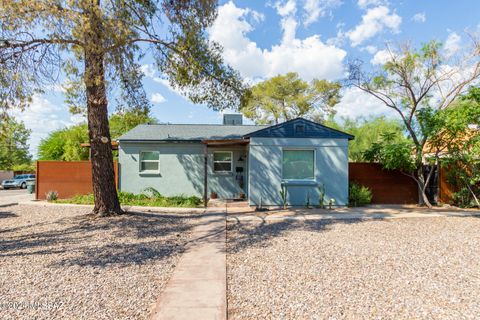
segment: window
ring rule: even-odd
[[[140,172],[147,173],[158,173],[159,171],[159,152],[157,151],[142,151],[140,154]]]
[[[231,172],[232,170],[232,160],[233,156],[231,151],[217,151],[213,153],[214,161],[214,172]]]
[[[314,180],[314,150],[283,150],[283,179],[288,180]]]

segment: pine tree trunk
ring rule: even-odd
[[[101,19],[98,14],[94,4],[87,14],[90,25],[89,29],[85,34],[85,80],[87,104],[87,109],[88,127],[91,150],[92,178],[93,189],[95,205],[93,213],[103,216],[122,213],[116,189],[112,150],[111,149],[111,139],[109,129],[106,88],[105,83],[104,54],[102,46],[102,28]]]

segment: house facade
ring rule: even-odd
[[[149,124],[138,126],[119,138],[119,190],[140,193],[147,187],[153,187],[165,196],[186,195],[195,195],[207,199],[214,193],[220,198],[228,199],[245,197],[251,206],[282,206],[280,191],[283,185],[287,192],[287,204],[294,206],[303,206],[308,202],[312,205],[318,204],[319,194],[318,186],[324,186],[326,190],[326,199],[334,199],[336,205],[348,205],[348,142],[353,136],[301,118],[296,119],[272,126],[243,125],[241,115],[224,115],[223,125],[195,125]]]

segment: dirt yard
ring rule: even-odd
[[[93,219],[86,216],[88,209],[68,207],[48,207],[16,205],[0,207],[0,313],[2,319],[142,319],[148,316],[149,311],[172,272],[185,244],[189,238],[194,219],[190,215],[145,213],[130,214],[112,218]]]
[[[480,313],[478,298],[480,291],[480,217],[433,217],[361,221],[363,220],[325,220],[229,221],[227,237],[228,311],[230,319],[475,319]]]

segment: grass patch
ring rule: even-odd
[[[145,190],[148,193],[136,194],[126,192],[118,191],[119,200],[122,205],[146,206],[165,207],[181,207],[188,208],[199,207],[202,203],[201,198],[194,196],[184,196],[184,195],[169,197],[162,196],[159,192],[150,188]],[[94,204],[94,199],[93,194],[88,194],[86,195],[77,195],[71,198],[65,199],[59,199],[52,201],[56,203],[79,204]]]

